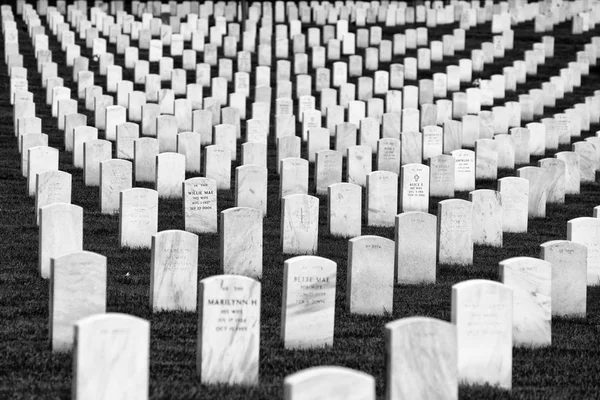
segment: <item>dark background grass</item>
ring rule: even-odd
[[[262,289],[260,367],[260,385],[256,387],[201,386],[195,367],[197,313],[172,312],[152,313],[149,306],[150,250],[119,249],[118,234],[118,215],[100,215],[98,188],[83,186],[83,172],[72,167],[72,154],[64,151],[63,137],[47,107],[30,40],[20,17],[16,16],[19,28],[20,51],[28,68],[29,86],[37,106],[36,115],[42,119],[42,130],[49,135],[49,145],[60,149],[60,169],[73,175],[72,203],[84,207],[84,249],[105,255],[108,259],[107,311],[132,314],[151,321],[150,394],[153,399],[221,398],[260,399],[281,398],[283,379],[287,375],[311,366],[338,365],[358,369],[376,377],[378,397],[383,398],[385,383],[385,354],[383,328],[386,323],[401,318],[418,315],[450,320],[452,285],[468,279],[498,279],[498,262],[509,257],[539,255],[539,245],[549,240],[566,239],[567,220],[592,214],[592,210],[600,201],[597,183],[582,185],[581,194],[567,197],[564,205],[548,205],[547,218],[530,220],[528,234],[505,234],[503,248],[475,246],[473,266],[438,265],[437,284],[394,286],[394,312],[385,316],[357,316],[346,312],[347,239],[333,238],[327,232],[326,196],[320,196],[319,255],[335,261],[338,266],[334,344],[332,348],[313,350],[284,350],[280,337],[280,327],[283,263],[289,256],[281,255],[279,181],[275,166],[277,150],[269,137],[269,210],[264,222],[264,255]],[[69,398],[71,382],[71,354],[52,354],[48,339],[48,281],[39,278],[37,265],[38,249],[38,229],[35,222],[34,199],[26,196],[26,180],[20,175],[20,159],[12,125],[12,109],[5,94],[0,101],[0,249],[0,370],[0,398]],[[600,290],[588,288],[588,318],[578,320],[553,318],[552,347],[537,350],[514,349],[512,393],[488,387],[460,387],[460,399],[501,398],[536,399],[559,398],[599,398],[600,348]],[[505,101],[516,101],[519,95],[537,87],[567,65],[598,30],[577,36],[571,36],[571,22],[554,27],[555,56],[538,69],[538,76],[531,77],[514,92],[507,92]],[[533,21],[515,26],[515,46],[504,58],[486,65],[483,73],[474,73],[474,78],[488,78],[521,58],[544,34],[533,33]],[[466,57],[484,41],[492,41],[490,22],[467,31],[466,50],[432,64],[432,71],[419,71],[419,79],[427,78]],[[219,273],[219,235],[201,234],[199,242],[199,279]],[[551,116],[584,100],[600,87],[598,68],[592,68],[589,76],[553,108],[545,108],[544,117]],[[161,199],[159,203],[159,230],[183,229],[182,201]],[[59,65],[59,74],[76,99],[76,85],[56,39],[46,26],[54,61]],[[218,211],[235,206],[233,191],[220,191],[218,197]],[[367,227],[363,220],[363,234],[373,234],[394,239],[394,229]],[[439,40],[459,25],[453,24],[429,30],[429,40]],[[8,94],[9,84],[6,65],[0,65],[0,88]],[[496,189],[496,181],[477,181],[477,189]],[[94,116],[79,101],[79,112],[88,115],[88,124],[93,126]],[[404,28],[384,28],[384,38],[389,39]],[[83,56],[92,58],[91,50],[77,38]],[[274,111],[276,72],[273,56],[272,79]],[[498,178],[517,175],[514,170],[500,170]],[[438,199],[431,198],[429,211],[436,215]],[[123,79],[133,80],[133,71],[123,69]],[[314,195],[313,169],[310,165],[310,192]],[[124,56],[115,54],[115,63],[124,66]],[[96,74],[96,83],[105,87],[105,78]],[[600,126],[595,125],[582,136],[591,136]],[[195,72],[188,71],[188,83],[194,83]],[[151,63],[151,71],[158,74],[158,63]],[[90,69],[97,72],[98,65],[90,59]],[[380,70],[389,70],[389,63],[380,63]],[[108,52],[116,53],[115,45],[108,44]],[[147,51],[140,50],[140,59],[147,59]],[[395,56],[393,62],[402,63],[404,56]],[[181,66],[181,57],[175,57],[175,67]],[[467,199],[468,193],[457,193],[456,197]],[[416,50],[407,50],[407,56],[416,56]],[[218,76],[218,68],[212,67],[212,76]],[[532,157],[530,165],[535,165],[539,157]],[[559,151],[570,150],[570,146],[561,146]],[[372,76],[373,72],[365,71],[363,76]],[[274,117],[271,121],[271,136],[274,128]],[[357,54],[364,55],[364,49],[357,49]],[[143,85],[136,85],[136,90],[143,90]],[[248,100],[248,117],[252,105]],[[203,62],[199,52],[197,62]]]

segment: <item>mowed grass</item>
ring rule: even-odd
[[[149,306],[150,250],[119,249],[118,234],[118,215],[102,215],[99,210],[98,188],[84,187],[82,171],[72,168],[72,154],[64,152],[63,137],[45,104],[45,93],[36,70],[32,46],[23,25],[19,21],[21,50],[29,73],[29,88],[35,95],[36,113],[43,121],[43,131],[50,136],[50,145],[61,149],[60,169],[73,175],[72,202],[84,208],[84,249],[102,254],[108,258],[107,311],[132,314],[151,321],[150,396],[154,399],[263,399],[282,398],[283,377],[305,368],[322,365],[338,365],[358,369],[376,377],[378,398],[383,398],[385,390],[385,348],[383,330],[387,322],[410,316],[427,316],[450,321],[452,285],[468,279],[498,280],[498,263],[504,259],[517,256],[539,257],[539,245],[549,240],[566,239],[567,220],[592,214],[592,208],[600,203],[598,183],[582,185],[581,194],[567,197],[564,205],[548,205],[547,218],[530,220],[528,234],[505,234],[503,248],[475,246],[473,266],[438,265],[437,284],[394,286],[394,309],[389,316],[353,316],[346,311],[347,241],[327,234],[327,197],[320,196],[319,256],[331,259],[338,264],[334,347],[325,349],[296,351],[284,350],[280,337],[283,263],[289,257],[281,254],[280,231],[281,204],[278,195],[275,146],[270,137],[268,158],[269,174],[269,210],[264,222],[264,255],[262,291],[260,366],[260,385],[256,387],[205,386],[201,384],[196,372],[197,313],[172,312],[152,313]],[[35,222],[34,199],[26,196],[26,180],[20,174],[20,160],[12,125],[12,109],[5,94],[0,101],[0,261],[0,398],[70,398],[72,365],[71,354],[54,354],[50,351],[48,325],[48,281],[41,279],[38,272],[38,228]],[[553,345],[541,350],[513,349],[513,390],[509,392],[485,386],[460,388],[460,399],[504,398],[535,399],[597,398],[600,388],[598,376],[600,372],[600,290],[588,288],[588,318],[579,320],[555,318],[553,322]],[[575,37],[570,35],[570,22],[555,27],[555,57],[538,68],[538,76],[531,78],[515,92],[508,92],[505,101],[512,101],[557,74],[598,31]],[[475,77],[488,78],[510,65],[544,35],[533,33],[533,22],[515,26],[515,48]],[[203,233],[200,237],[199,279],[220,273],[219,235]],[[491,41],[491,24],[487,23],[467,32],[467,49],[453,57],[446,57],[443,63],[433,63],[431,72],[419,71],[419,78],[426,78],[465,57],[483,41]],[[598,70],[593,68],[590,76],[584,78],[580,87],[557,102],[557,107],[544,109],[547,117],[584,100],[600,87]],[[159,200],[159,230],[183,229],[182,204],[180,200]],[[59,74],[72,89],[72,98],[76,98],[76,88],[55,36],[50,36],[53,60],[59,64]],[[218,211],[235,206],[233,191],[224,191],[218,195]],[[394,239],[394,230],[368,227],[363,222],[363,233]],[[458,26],[454,24],[429,30],[429,40],[438,40]],[[6,65],[0,65],[0,88],[8,94],[9,86]],[[496,189],[496,181],[478,182],[477,188]],[[85,111],[82,101],[79,110],[88,116],[88,125],[93,125],[93,113]],[[91,51],[77,38],[83,55],[91,58]],[[438,199],[431,198],[430,212],[436,215]],[[385,27],[384,38],[390,38],[396,31]],[[499,177],[517,175],[512,171],[499,171]],[[274,58],[272,84],[275,99],[275,62]],[[124,79],[132,80],[132,71],[124,70]],[[596,125],[583,137],[593,135],[600,127]],[[116,64],[123,65],[123,55],[116,55]],[[194,82],[194,72],[188,72],[188,82]],[[310,193],[314,192],[312,165]],[[380,69],[389,70],[389,64],[380,63]],[[139,59],[147,59],[147,52],[142,50]],[[467,193],[457,193],[456,197],[467,199]],[[104,84],[104,78],[97,75],[95,81]],[[109,51],[115,53],[115,45],[109,45]],[[408,56],[416,56],[416,51],[409,50]],[[531,166],[540,158],[531,157]],[[570,150],[570,146],[561,146],[560,150]],[[217,69],[213,67],[212,76],[217,76]],[[402,63],[403,56],[393,61]],[[91,69],[99,67],[91,61]]]

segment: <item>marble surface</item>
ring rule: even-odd
[[[594,286],[600,285],[600,219],[591,217],[581,217],[572,219],[567,222],[567,240],[587,246],[587,286]]]
[[[217,233],[217,188],[216,183],[213,179],[197,177],[198,178],[191,178],[183,182],[184,218],[185,230],[190,232],[201,233]]]
[[[395,217],[398,212],[398,175],[392,172],[386,171],[375,171],[367,175],[366,202],[367,226],[393,227],[395,222]]]
[[[23,177],[27,178],[28,174],[28,166],[29,154],[28,149],[39,146],[48,146],[48,135],[43,133],[28,133],[20,136],[21,156],[21,172]]]
[[[83,209],[75,205],[63,203],[55,203],[40,208],[39,249],[39,271],[42,278],[47,279],[50,275],[50,269],[51,259],[57,257],[74,252],[82,250],[83,242]]]
[[[87,141],[98,140],[98,129],[88,126],[79,126],[73,129],[73,166],[80,169],[84,168],[84,145]]]
[[[43,173],[45,172],[58,170],[59,166],[59,150],[55,148],[46,146],[37,146],[35,147],[30,147],[28,151],[27,186],[28,194],[31,197],[35,196],[37,174]]]
[[[598,163],[596,156],[596,150],[592,144],[584,141],[572,143],[572,150],[579,155],[579,166],[581,183],[582,182],[586,183],[591,182],[595,182],[595,175]]]
[[[398,174],[400,173],[401,155],[401,143],[399,139],[387,137],[379,140],[377,147],[377,170],[382,171],[389,171]]]
[[[143,188],[132,188],[120,191],[119,216],[119,238],[121,247],[140,248],[151,248],[152,236],[158,232],[158,194],[155,190]]]
[[[346,307],[349,312],[355,314],[380,315],[391,314],[393,310],[393,295],[395,244],[393,240],[377,236],[366,235],[350,239],[348,243],[348,271]]]
[[[360,236],[361,232],[362,217],[361,213],[362,209],[362,188],[357,185],[349,183],[337,183],[328,187],[328,230],[331,235],[345,237],[353,237]]]
[[[525,167],[517,169],[517,177],[527,179],[529,183],[528,210],[528,214],[530,218],[544,218],[546,214],[547,192],[548,194],[547,186],[548,182],[546,176],[545,171],[538,167]]]
[[[318,127],[313,127],[308,129],[308,158],[309,162],[315,162],[317,153],[323,151],[330,150],[330,137],[329,132],[326,128]]]
[[[456,326],[448,322],[428,317],[411,317],[396,320],[385,325],[386,358],[386,399],[413,399],[417,400],[439,399],[458,400],[458,372],[457,331]]]
[[[167,230],[159,232],[152,236],[151,253],[150,306],[153,312],[178,310],[185,311],[196,311],[198,272],[198,235],[189,232],[178,230]]]
[[[242,165],[247,165],[252,164],[261,166],[267,168],[267,145],[262,143],[254,142],[247,142],[242,144]]]
[[[98,139],[96,140],[90,140],[84,143],[84,166],[83,168],[84,182],[86,186],[100,186],[100,162],[112,159],[112,144],[109,140]]]
[[[232,161],[237,161],[237,150],[236,131],[236,127],[233,125],[223,124],[215,125],[214,143],[227,149],[231,156]]]
[[[284,382],[284,400],[318,400],[322,399],[335,400],[375,400],[376,396],[375,391],[375,381],[374,377],[363,372],[344,367],[334,366],[320,366],[305,369],[285,377]]]
[[[437,231],[437,216],[424,212],[414,211],[412,212],[405,212],[396,216],[395,231],[396,254],[395,261],[395,276],[396,282],[401,284],[432,283],[436,283]]]
[[[448,264],[471,265],[473,262],[473,232],[472,228],[473,218],[473,204],[469,201],[458,199],[451,199],[438,202],[438,262],[441,264]]]
[[[79,249],[63,254],[56,254],[52,261],[50,272],[49,330],[51,347],[53,352],[71,351],[74,339],[73,330],[74,324],[83,318],[97,314],[103,314],[106,310],[107,272],[107,264],[106,257],[92,252],[83,251]]]
[[[514,169],[515,163],[515,146],[513,138],[508,134],[501,134],[493,136],[496,143],[496,149],[498,153],[498,168],[503,169]]]
[[[153,103],[146,103],[141,106],[141,127],[143,135],[147,136],[156,137],[157,135],[156,130],[157,126],[156,123],[156,119],[160,114],[160,105]]]
[[[474,244],[486,245],[496,247],[502,247],[503,239],[503,211],[501,194],[497,191],[485,189],[479,189],[469,193],[469,199],[473,204],[473,240]]]
[[[467,280],[452,286],[452,323],[456,325],[458,358],[458,375],[460,383],[471,384],[487,384],[510,390],[512,386],[512,373],[513,359],[512,354],[513,340],[512,336],[513,314],[513,292],[511,288],[498,282],[483,280]]]
[[[36,219],[38,226],[40,222],[40,208],[47,205],[57,203],[71,203],[72,175],[63,171],[55,170],[57,171],[49,171],[37,174],[36,179],[35,205]]]
[[[349,148],[357,145],[358,135],[358,127],[354,124],[347,122],[343,122],[343,123],[336,125],[335,134],[335,149],[346,157],[347,151]]]
[[[318,243],[319,198],[302,194],[287,195],[282,199],[281,236],[282,249],[284,254],[313,254],[317,253]]]
[[[401,144],[401,165],[404,165],[414,163],[421,163],[422,159],[423,147],[423,141],[422,134],[418,131],[402,131],[400,136]]]
[[[553,316],[557,316],[575,318],[585,318],[586,314],[587,292],[587,248],[585,245],[566,240],[555,240],[541,244],[540,258],[548,262],[552,265],[552,291],[551,310]]]
[[[549,262],[535,258],[527,257],[515,257],[500,261],[500,280],[507,286],[513,288],[513,340],[514,346],[523,347],[543,347],[551,345],[551,298],[552,266]]]
[[[260,319],[261,291],[261,283],[248,277],[227,275],[218,275],[200,280],[198,332],[197,349],[197,371],[203,384],[225,384],[258,385],[259,381]]]
[[[116,127],[116,143],[117,157],[122,159],[131,160],[134,158],[134,140],[139,139],[139,125],[130,122],[126,122],[121,124]]]
[[[523,178],[515,177],[506,177],[498,180],[498,190],[500,193],[502,201],[503,217],[502,224],[503,228],[503,232],[527,232],[528,223],[529,181]]]
[[[546,174],[547,186],[547,204],[564,204],[565,200],[565,176],[566,166],[564,161],[554,158],[545,158],[538,161],[538,166],[544,170]]]
[[[444,135],[443,148],[444,154],[452,154],[456,150],[461,149],[462,143],[462,122],[458,121],[450,120],[446,120],[443,124]]]
[[[127,122],[127,109],[124,107],[116,105],[111,105],[105,108],[105,139],[113,141],[116,141],[117,130],[117,126]]]
[[[477,180],[496,180],[498,173],[498,154],[495,140],[491,139],[480,139],[475,142],[475,174]]]
[[[263,262],[263,213],[259,210],[255,208],[241,207],[234,207],[221,212],[220,247],[220,253],[221,267],[224,274],[235,275],[242,275],[254,278],[258,278],[262,277]]]
[[[315,178],[316,193],[323,195],[327,193],[327,189],[330,185],[342,182],[342,169],[343,157],[340,152],[333,150],[323,150],[316,153]]]
[[[100,209],[103,214],[111,214],[119,212],[119,195],[120,191],[132,188],[132,164],[130,161],[115,159],[111,159],[100,162]]]
[[[177,135],[177,153],[184,155],[186,160],[185,167],[186,172],[200,173],[201,167],[201,137],[199,133],[195,132],[182,132]]]
[[[471,150],[461,149],[459,150],[454,150],[451,154],[455,160],[455,191],[470,191],[475,190],[475,152]]]
[[[282,198],[289,195],[296,194],[308,194],[309,170],[309,164],[308,160],[300,158],[287,158],[280,161],[280,197]]]
[[[277,156],[277,170],[278,174],[281,173],[281,161],[286,158],[300,158],[301,152],[301,139],[296,136],[284,136],[278,138],[277,143],[277,147],[278,151]]]
[[[555,153],[554,157],[565,162],[565,194],[580,194],[581,178],[581,172],[579,167],[580,159],[580,155],[574,152],[568,151],[561,152]]]
[[[134,155],[135,177],[135,182],[155,182],[156,178],[156,157],[159,153],[158,143],[158,139],[144,137],[134,141]]]
[[[75,322],[75,341],[73,351],[73,373],[72,396],[74,400],[126,399],[139,400],[148,400],[149,384],[150,332],[150,323],[143,319],[130,315],[117,313],[95,314]]]
[[[431,158],[443,154],[443,130],[440,126],[424,126],[423,129],[422,135],[423,141],[423,145],[422,149],[423,153],[423,159],[427,161]]]
[[[285,260],[284,265],[281,336],[286,349],[298,349],[333,346],[335,307],[336,275],[337,266],[335,262],[325,258],[314,256],[299,256]]]
[[[172,115],[161,115],[156,117],[156,136],[158,140],[160,153],[169,152],[177,152],[177,134],[178,136],[177,119]]]
[[[231,186],[231,155],[228,149],[219,145],[211,145],[206,147],[205,148],[205,177],[215,180],[217,183],[217,190],[229,190]]]
[[[235,207],[247,207],[254,208],[260,211],[263,215],[267,215],[267,199],[268,173],[267,168],[256,165],[244,165],[236,168],[235,173]]]
[[[407,164],[402,166],[399,191],[400,199],[399,211],[403,212],[414,211],[420,211],[427,212],[429,208],[429,182],[430,174],[428,166],[421,164]]]
[[[515,164],[529,164],[530,160],[530,155],[529,148],[530,150],[531,133],[527,128],[518,127],[510,129],[510,134],[513,139],[515,148]]]
[[[430,191],[429,195],[432,197],[443,197],[450,198],[454,197],[455,187],[455,159],[450,155],[440,154],[429,159],[430,177]]]

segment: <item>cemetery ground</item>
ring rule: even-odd
[[[311,350],[285,350],[280,338],[283,264],[291,256],[282,254],[280,239],[281,202],[279,198],[275,147],[269,137],[268,213],[264,220],[262,296],[260,343],[260,384],[255,387],[200,385],[195,365],[198,316],[196,312],[152,312],[149,301],[151,251],[119,248],[119,216],[100,214],[98,187],[84,187],[82,171],[72,167],[72,154],[64,151],[63,136],[45,103],[28,35],[24,32],[20,37],[25,64],[31,75],[29,88],[38,107],[35,114],[42,119],[42,131],[49,136],[49,146],[61,149],[59,169],[73,175],[72,203],[84,208],[84,249],[108,257],[107,312],[121,312],[144,318],[151,323],[150,376],[150,397],[154,399],[261,399],[282,398],[283,380],[287,375],[312,366],[331,365],[346,366],[372,375],[376,378],[378,398],[383,398],[385,390],[385,349],[383,328],[386,323],[409,316],[427,316],[449,321],[451,310],[451,286],[459,282],[471,279],[499,280],[498,263],[507,258],[521,256],[539,257],[541,243],[567,238],[567,220],[592,214],[593,208],[600,204],[599,183],[582,184],[580,195],[567,195],[564,205],[548,205],[546,218],[530,219],[527,234],[504,233],[502,248],[475,245],[473,266],[438,265],[436,284],[394,286],[394,309],[384,316],[351,315],[346,309],[348,240],[330,236],[327,231],[327,196],[320,196],[318,255],[337,262],[337,276],[334,347]],[[72,353],[52,353],[48,341],[48,281],[40,278],[38,270],[38,228],[35,220],[34,199],[26,195],[26,181],[21,177],[17,144],[12,127],[12,109],[8,100],[9,80],[6,67],[3,63],[0,68],[0,191],[0,343],[0,398],[69,398],[71,389]],[[460,399],[505,398],[532,399],[565,398],[598,398],[600,390],[600,287],[587,287],[587,317],[581,320],[552,318],[552,347],[534,350],[519,348],[513,350],[513,388],[510,392],[488,387],[460,387]],[[538,69],[538,75],[508,94],[505,101],[511,101],[556,73],[591,36],[599,34],[598,30],[576,37],[570,36],[570,23],[555,26],[555,56]],[[222,272],[219,264],[219,234],[199,234],[199,280]],[[487,65],[482,75],[488,77],[521,57],[526,47],[544,35],[533,33],[533,22],[519,25],[515,33],[515,49],[497,64]],[[182,200],[160,199],[158,230],[183,229]],[[545,108],[545,116],[554,114],[576,102],[584,101],[590,87],[600,88],[600,72],[592,69],[581,85],[552,108]],[[466,47],[469,51],[491,37],[490,22],[469,31]],[[362,233],[394,239],[394,228],[370,228],[363,220]],[[234,206],[234,191],[219,191],[218,212]],[[56,54],[56,62],[64,66],[64,57],[55,38],[51,37],[50,47]],[[496,181],[477,182],[477,189],[496,189]],[[432,63],[431,73],[443,71],[450,58],[441,63]],[[431,198],[429,212],[436,216],[439,199]],[[440,27],[440,33],[431,28],[430,36],[440,36],[452,28]],[[600,126],[593,125],[582,137],[593,136]],[[500,170],[498,177],[515,176],[515,171]],[[394,31],[384,27],[384,37],[391,37]],[[468,193],[460,192],[454,197],[467,199]],[[419,78],[427,77],[428,72],[419,71]],[[561,145],[559,151],[570,150],[570,146]],[[87,112],[88,122],[93,121],[93,113]],[[532,166],[541,157],[531,157]],[[310,194],[315,195],[311,179]]]

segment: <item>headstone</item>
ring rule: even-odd
[[[586,314],[587,286],[587,248],[585,245],[566,240],[553,240],[540,245],[541,249],[540,258],[548,262],[552,265],[552,280],[551,284],[552,290],[551,310],[553,316],[576,318],[585,318]]]
[[[130,189],[122,190],[119,195],[119,238],[121,247],[140,248],[151,248],[152,236],[158,232],[158,194],[155,190],[143,188],[132,188]]]
[[[282,322],[281,335],[285,349],[300,349],[333,346],[335,307],[335,299],[337,267],[336,263],[328,259],[315,256],[298,256],[286,260],[284,264],[284,271],[282,305]]]
[[[552,265],[546,261],[530,257],[513,257],[500,262],[500,276],[503,284],[513,289],[513,342],[516,347],[542,347],[551,345],[551,299]]]
[[[74,325],[73,369],[72,398],[77,400],[88,399],[118,398],[123,397],[130,399],[147,399],[149,390],[150,338],[150,323],[143,319],[130,315],[117,313],[104,313],[89,316],[76,321]]]
[[[433,197],[446,197],[450,198],[454,197],[455,185],[455,161],[454,157],[450,155],[441,154],[430,158],[429,157],[430,178],[430,190],[429,195]]]
[[[395,268],[395,281],[400,284],[436,283],[437,231],[437,217],[426,212],[414,211],[398,214],[395,219],[395,241],[396,245]]]
[[[336,183],[328,187],[328,230],[331,235],[343,237],[353,237],[360,236],[362,219],[361,217],[362,203],[362,188],[358,185],[350,183]]]
[[[475,190],[475,152],[471,150],[461,149],[452,151],[452,156],[455,161],[455,191],[470,191]]]
[[[394,260],[394,241],[378,236],[371,236],[367,235],[350,239],[348,243],[348,283],[346,303],[348,311],[353,314],[381,315],[393,313]]]
[[[118,159],[112,159],[100,162],[100,210],[102,214],[113,214],[119,212],[119,197],[121,191],[132,188],[132,162]]]
[[[35,202],[36,219],[38,226],[40,222],[40,208],[47,205],[58,203],[71,203],[72,185],[72,175],[66,172],[57,170],[53,170],[40,173],[37,174],[36,179]]]
[[[52,258],[52,263],[50,269],[50,280],[49,329],[52,352],[64,352],[72,349],[74,342],[73,327],[80,319],[97,314],[102,314],[106,311],[107,277],[107,264],[106,257],[92,252],[84,251],[80,248],[63,254],[55,254]],[[64,232],[60,232],[61,239],[65,239]],[[42,209],[42,217],[45,210]]]
[[[438,245],[438,263],[443,264],[471,265],[473,261],[473,204],[469,201],[458,199],[441,200],[438,204],[438,237],[437,241]]]
[[[386,357],[386,398],[391,399],[401,398],[426,399],[458,399],[458,371],[457,330],[455,326],[448,322],[426,317],[409,317],[390,322],[385,325]]]
[[[200,280],[197,352],[197,371],[203,384],[252,385],[258,385],[259,363],[261,284],[257,281],[248,277],[227,275],[217,275]]]
[[[505,389],[511,389],[512,385],[513,307],[512,289],[500,283],[486,280],[469,280],[453,285],[452,290],[452,323],[456,325],[458,344],[458,373],[460,381],[469,384],[487,384]]]
[[[315,179],[316,193],[323,195],[327,193],[327,189],[330,185],[342,182],[342,155],[340,152],[333,150],[323,150],[316,153]]]
[[[546,216],[547,188],[547,181],[545,172],[542,168],[536,167],[524,167],[517,170],[517,176],[525,179],[529,181],[528,212],[529,217],[534,218],[543,218]]]
[[[474,244],[485,245],[496,247],[502,247],[503,231],[503,211],[501,195],[499,191],[484,189],[479,189],[469,193],[469,199],[473,204],[473,240]]]
[[[153,312],[162,311],[196,311],[198,289],[198,235],[189,232],[178,230],[167,230],[156,233],[152,237],[150,296],[150,306]]]
[[[242,207],[236,207],[221,211],[221,267],[224,274],[237,275],[244,275],[250,277],[260,278],[262,274],[263,252],[263,215],[261,211],[254,208]]]
[[[282,197],[281,242],[284,254],[313,254],[317,252],[318,240],[319,198],[303,194],[295,194]]]
[[[204,166],[205,164],[205,177],[215,180],[217,184],[217,190],[229,190],[231,185],[231,156],[229,151],[226,147],[219,145],[211,145],[205,147]]]
[[[235,175],[235,203],[236,207],[247,207],[254,208],[261,211],[262,215],[266,215],[267,211],[267,179],[268,173],[267,168],[256,165],[244,165],[236,168]]]
[[[374,377],[368,374],[348,368],[335,366],[321,366],[308,368],[287,376],[284,378],[284,400],[295,400],[325,398],[332,400],[375,400],[375,381]]]
[[[573,218],[567,222],[567,240],[580,244],[587,246],[587,286],[595,286],[600,285],[600,218],[586,217]]]
[[[400,180],[400,212],[417,211],[427,212],[429,208],[429,167],[422,164],[407,164],[402,166]]]
[[[27,179],[28,195],[31,197],[35,195],[37,174],[43,173],[49,171],[57,171],[59,168],[59,150],[52,147],[44,146],[28,147],[27,164],[28,162],[27,173]]]

